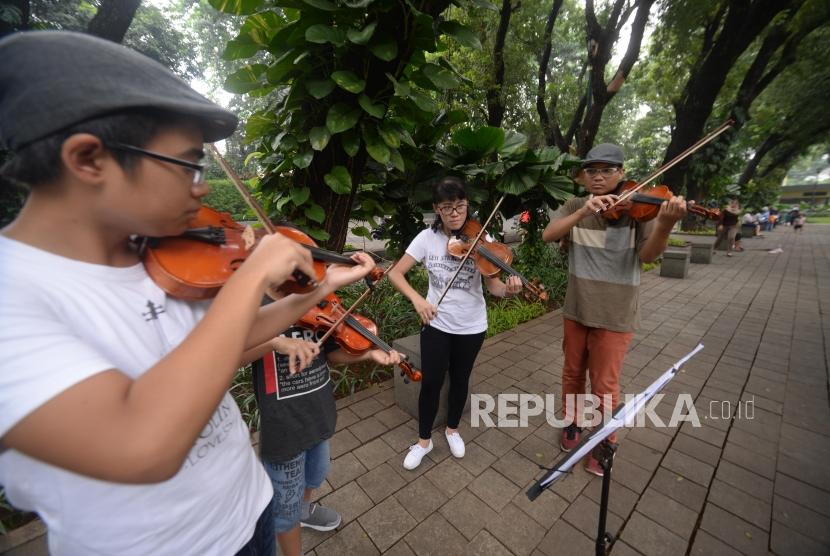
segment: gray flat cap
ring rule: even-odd
[[[57,31],[33,31],[11,34],[0,42],[0,144],[13,151],[71,126],[96,117],[132,109],[151,108],[191,117],[201,127],[206,142],[212,142],[231,135],[239,122],[236,116],[194,91],[190,86],[159,63],[119,44],[80,33]]]
[[[605,163],[619,166],[623,166],[624,160],[624,155],[622,149],[615,145],[608,143],[603,143],[592,148],[587,154],[582,163],[583,168],[593,163]]]

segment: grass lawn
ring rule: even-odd
[[[830,215],[823,215],[821,216],[807,216],[807,223],[830,224]]]

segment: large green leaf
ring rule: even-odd
[[[470,48],[481,49],[482,46],[475,32],[470,28],[455,21],[443,21],[439,26],[439,31],[452,36],[461,44]]]
[[[393,60],[397,55],[398,49],[397,44],[394,40],[390,40],[378,44],[372,45],[369,48],[373,55],[382,60],[388,62]]]
[[[351,28],[347,30],[347,36],[349,41],[359,45],[366,45],[371,38],[377,25],[377,22],[372,22],[361,30]]]
[[[405,172],[405,163],[403,157],[397,149],[390,149],[390,161],[397,170],[401,172]]]
[[[357,94],[363,91],[366,84],[365,80],[360,79],[356,74],[351,71],[345,70],[339,70],[341,71],[336,71],[331,74],[331,79],[339,86],[346,91]]]
[[[309,132],[309,140],[313,149],[317,151],[322,151],[327,145],[331,137],[329,130],[323,126],[318,126],[312,128]]]
[[[260,46],[254,42],[247,36],[241,36],[229,41],[226,45],[221,55],[222,59],[227,60],[247,59],[253,56],[260,50]]]
[[[310,197],[310,188],[304,187],[296,188],[292,187],[289,192],[291,199],[295,206],[300,206],[304,204]]]
[[[497,188],[505,193],[515,195],[520,195],[532,189],[536,183],[533,175],[529,172],[518,170],[519,171],[512,170],[505,173],[497,184]]]
[[[378,127],[379,134],[383,141],[390,147],[396,149],[400,147],[400,135],[399,131],[387,122],[382,122]]]
[[[365,112],[377,118],[383,118],[385,113],[385,109],[384,105],[380,104],[374,104],[368,96],[362,93],[358,98],[358,102]]]
[[[476,129],[467,128],[454,132],[452,138],[454,143],[466,149],[472,150],[484,155],[495,152],[503,145],[505,137],[505,133],[503,129],[489,126],[483,126]]]
[[[389,162],[391,154],[389,148],[380,137],[374,126],[368,125],[363,128],[363,138],[365,142],[367,151],[370,156],[378,162],[385,165]]]
[[[304,213],[307,218],[313,221],[318,223],[322,223],[325,219],[325,211],[319,204],[312,202],[312,204],[304,209]]]
[[[245,21],[240,31],[240,35],[245,34],[255,43],[264,48],[268,47],[273,36],[277,32],[284,26],[285,22],[275,11],[266,11],[252,14]]]
[[[227,91],[238,94],[246,93],[263,86],[260,76],[268,68],[263,64],[254,64],[250,65],[246,65],[230,75],[225,79],[224,87]]]
[[[311,229],[306,229],[306,233],[319,242],[325,242],[330,238],[330,234],[324,230],[313,228],[309,228]]]
[[[333,80],[328,78],[321,80],[309,80],[305,82],[305,87],[312,96],[318,100],[326,97],[333,91],[336,85]]]
[[[341,102],[333,105],[328,111],[326,119],[326,126],[332,134],[340,133],[352,128],[360,118],[361,112],[360,108],[350,104]]]
[[[349,157],[353,157],[358,153],[360,146],[360,137],[354,129],[351,129],[341,134],[340,138],[343,149]]]
[[[307,168],[311,164],[314,155],[314,151],[310,148],[304,148],[293,157],[293,161],[294,165],[301,169]]]
[[[418,108],[426,112],[434,112],[439,109],[436,101],[426,94],[413,89],[409,94],[409,98],[416,104]]]
[[[566,200],[573,196],[573,188],[574,182],[566,176],[556,175],[542,181],[542,185],[547,193],[556,199],[562,201]]]
[[[436,86],[442,89],[448,89],[456,87],[460,84],[459,80],[452,72],[435,64],[428,63],[423,65],[421,69],[425,76]]]
[[[333,28],[323,24],[317,24],[309,27],[304,34],[307,41],[320,44],[331,43],[337,46],[341,46],[345,44],[346,36],[344,31],[338,28]]]
[[[336,193],[340,195],[344,195],[350,193],[352,188],[352,180],[347,168],[341,165],[333,167],[329,173],[324,176],[325,183]]]
[[[236,15],[245,15],[253,13],[263,4],[264,0],[208,0],[212,7],[221,12]]]
[[[505,132],[505,137],[503,143],[499,148],[499,155],[503,157],[513,154],[526,145],[527,141],[527,137],[520,133],[509,130]]]

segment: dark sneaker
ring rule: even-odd
[[[560,444],[560,448],[565,452],[570,452],[581,440],[581,429],[572,423],[563,430]]]
[[[301,527],[305,527],[320,531],[329,531],[334,529],[340,525],[342,519],[339,513],[329,508],[323,506],[317,503],[310,503],[308,516],[302,517],[300,522]]]

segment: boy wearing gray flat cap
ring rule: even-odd
[[[260,310],[263,292],[289,279],[295,269],[313,275],[309,251],[279,234],[264,237],[211,303],[172,298],[150,279],[130,238],[177,236],[187,230],[208,190],[203,180],[203,142],[226,138],[236,128],[236,117],[195,92],[161,65],[115,43],[75,33],[40,31],[15,34],[0,40],[0,142],[14,154],[1,171],[6,180],[26,184],[31,192],[16,221],[0,231],[0,450],[0,480],[15,507],[37,512],[49,528],[49,550],[52,555],[274,554],[271,483],[251,447],[247,427],[227,390],[244,350],[261,344],[288,327],[328,293],[369,273],[371,262],[329,272],[312,294],[289,296]]]
[[[563,451],[569,452],[580,442],[582,430],[578,398],[585,393],[586,377],[590,379],[591,394],[597,397],[603,416],[609,417],[618,403],[620,391],[620,372],[628,346],[639,323],[639,303],[640,263],[654,261],[665,249],[672,226],[686,214],[686,204],[682,197],[676,196],[661,206],[655,221],[640,223],[624,215],[612,224],[596,211],[611,205],[617,198],[618,189],[625,177],[623,168],[624,156],[622,149],[616,145],[605,143],[591,148],[576,179],[590,194],[586,197],[575,197],[564,203],[554,215],[543,233],[544,241],[549,242],[568,237],[569,278],[563,310],[564,324],[563,348],[565,359],[562,376],[564,419],[570,423],[563,431],[560,444]],[[605,473],[592,453],[586,460],[586,471],[601,476]],[[616,434],[611,434],[609,440],[616,443]]]

